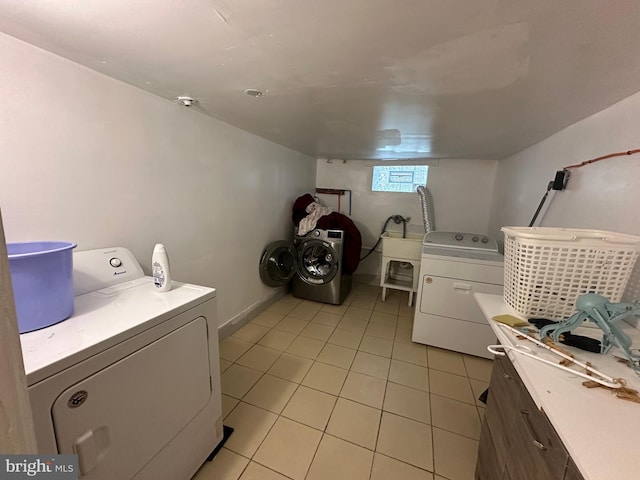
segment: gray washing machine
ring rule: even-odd
[[[342,304],[351,289],[351,275],[347,275],[342,272],[344,232],[340,230],[330,230],[316,229],[303,236],[295,234],[293,244],[285,241],[274,242],[267,247],[263,253],[260,264],[260,276],[264,283],[271,286],[279,286],[284,285],[291,281],[293,295],[298,298],[338,305]]]

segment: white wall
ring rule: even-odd
[[[196,106],[188,109],[115,80],[0,33],[0,97],[0,200],[8,242],[58,239],[78,242],[78,250],[120,245],[131,249],[148,273],[152,248],[159,241],[169,249],[173,279],[218,288],[219,323],[224,323],[270,296],[274,291],[259,281],[258,264],[262,250],[268,242],[291,236],[290,206],[297,196],[313,189],[315,182],[315,161],[307,157],[199,113]]]
[[[528,225],[549,181],[553,179],[556,171],[564,167],[610,153],[640,148],[640,94],[636,94],[598,113],[499,163],[497,173],[490,225],[492,233],[497,233],[502,225]],[[572,170],[567,190],[556,193],[544,215],[537,224],[547,226],[602,229],[640,235],[640,154],[609,159]]]
[[[614,152],[625,151],[640,147],[640,92],[574,125],[499,163],[491,213],[490,232],[499,236],[500,226],[511,225],[527,226],[546,188],[547,183],[554,178],[556,170]],[[640,235],[640,154],[630,156],[616,157],[571,170],[571,175],[567,190],[550,195],[546,208],[536,225],[554,227],[588,228]],[[640,262],[627,288],[626,300],[640,299]]]
[[[433,200],[435,215],[435,222],[437,230],[470,232],[486,234],[488,226],[493,186],[497,163],[493,160],[477,160],[444,159],[421,162],[429,165],[428,184]],[[343,161],[318,159],[316,186],[326,188],[351,189],[353,194],[351,218],[361,231],[364,246],[363,255],[376,241],[387,218],[395,214],[411,217],[408,230],[424,233],[424,229],[420,197],[417,193],[387,193],[371,191],[372,175],[372,166],[389,163],[358,160],[342,162]],[[358,267],[357,274],[379,276],[380,266],[380,254],[374,253]],[[322,202],[337,211],[336,196],[318,195]],[[341,207],[342,213],[348,214],[348,194],[341,197]],[[402,227],[390,221],[387,229],[401,231]]]

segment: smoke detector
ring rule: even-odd
[[[263,96],[263,92],[257,89],[249,88],[243,91],[245,94],[255,98],[259,98],[259,97]]]
[[[178,96],[176,99],[179,104],[184,106],[186,107],[190,107],[197,101],[191,97],[187,96]]]

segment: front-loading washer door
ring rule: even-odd
[[[269,244],[265,249],[261,257],[259,268],[261,280],[268,286],[277,287],[285,285],[290,281],[297,272],[297,259],[296,250],[292,243],[287,241],[281,240]]]
[[[313,285],[320,285],[325,284],[333,280],[338,273],[340,268],[340,257],[331,243],[317,239],[311,239],[303,242],[298,246],[298,272],[301,279],[307,283]]]
[[[206,320],[201,316],[187,324],[68,388],[55,400],[51,411],[59,454],[78,454],[80,478],[90,480],[132,479],[186,425],[205,407],[211,395],[211,384]]]

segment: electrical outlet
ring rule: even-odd
[[[565,189],[567,185],[570,176],[570,172],[567,170],[558,170],[556,174],[552,184],[552,189],[561,191]]]

